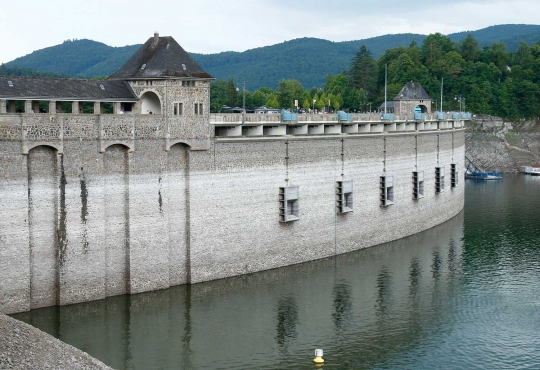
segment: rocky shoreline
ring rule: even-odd
[[[512,173],[519,172],[524,166],[540,162],[540,124],[537,120],[516,122],[506,121],[499,117],[479,115],[467,126],[466,137],[466,156],[485,171],[494,171],[504,173]]]
[[[2,314],[0,314],[0,370],[14,369],[21,370],[51,369],[52,370],[76,370],[80,369],[89,370],[93,370],[112,369],[84,352],[69,345],[36,328]]]

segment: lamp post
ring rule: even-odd
[[[460,93],[459,95],[455,95],[455,97],[454,99],[458,101],[460,105],[460,112],[462,112],[462,101],[463,103],[463,111],[465,111],[465,104],[466,98],[464,98]]]
[[[237,86],[240,86],[235,90],[239,91],[239,87],[242,87],[243,93],[243,103],[242,120],[242,124],[246,123],[245,122],[245,111],[246,113],[245,106],[245,91],[246,85],[245,80],[244,82],[238,83],[237,82]]]
[[[314,114],[314,105],[316,101],[316,99],[313,99],[312,110]]]

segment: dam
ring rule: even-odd
[[[0,305],[1,313],[17,313],[41,307],[79,303],[125,294],[134,294],[262,271],[332,256],[392,241],[429,229],[457,215],[464,207],[464,127],[468,114],[421,113],[388,115],[366,114],[275,115],[209,114],[210,75],[206,74],[172,38],[155,35],[116,73],[105,81],[0,77]],[[60,113],[59,103],[71,103],[71,113]],[[39,102],[48,101],[49,111],[39,113]],[[24,101],[24,112],[15,112],[16,101]],[[82,113],[82,106],[93,105],[93,114]],[[103,113],[106,103],[114,107],[112,115]]]

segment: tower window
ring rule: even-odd
[[[195,115],[203,115],[203,104],[201,103],[195,103],[194,106],[194,111]]]
[[[174,110],[173,114],[176,115],[183,115],[183,103],[174,103]]]

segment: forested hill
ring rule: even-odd
[[[263,86],[275,88],[281,79],[296,79],[307,87],[324,85],[326,74],[336,74],[349,69],[351,60],[361,45],[365,45],[373,54],[376,59],[387,50],[399,46],[409,46],[414,39],[420,46],[427,35],[415,34],[398,34],[381,36],[362,40],[338,42],[312,38],[301,38],[270,46],[253,49],[242,52],[225,52],[214,54],[191,54],[198,63],[209,73],[219,79],[233,79],[237,81],[246,81],[248,88],[252,91]],[[68,40],[62,44],[42,49],[8,63],[4,67],[0,67],[0,73],[24,74],[29,70],[83,77],[108,76],[121,67],[140,46],[111,47],[99,42],[88,40]],[[469,33],[483,46],[488,46],[497,41],[507,43],[507,51],[516,51],[521,41],[533,44],[540,40],[540,25],[498,25],[476,31],[455,33],[447,36],[454,42],[462,41]]]

